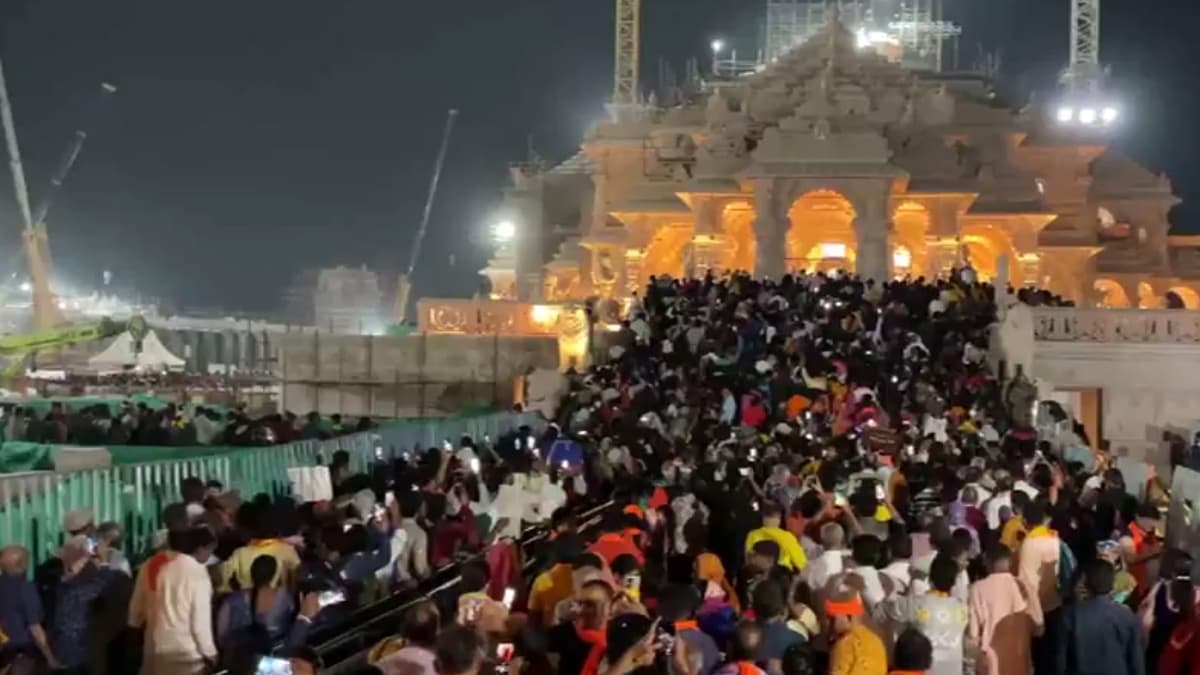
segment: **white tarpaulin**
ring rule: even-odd
[[[311,467],[288,468],[287,472],[293,493],[300,502],[328,501],[333,499],[333,491],[330,473],[328,466],[309,466]]]
[[[171,353],[161,342],[154,331],[149,331],[143,339],[140,352],[135,352],[133,336],[127,331],[117,336],[105,350],[89,359],[89,366],[104,371],[132,369],[156,371],[169,370],[179,370],[184,367],[185,361]]]

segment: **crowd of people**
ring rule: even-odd
[[[375,425],[369,417],[346,422],[339,413],[326,418],[313,411],[302,418],[291,412],[253,416],[241,405],[225,411],[202,405],[168,405],[155,409],[142,402],[125,400],[115,409],[107,403],[97,403],[69,411],[62,401],[52,401],[49,410],[42,415],[32,407],[15,406],[5,414],[3,426],[4,440],[88,446],[117,445],[162,446],[263,446],[302,440],[327,439],[372,429]]]
[[[443,447],[405,451],[367,475],[352,475],[344,452],[331,463],[334,500],[302,504],[259,497],[246,501],[195,478],[184,482],[181,502],[168,508],[163,544],[131,573],[113,523],[95,528],[87,514],[71,514],[61,555],[27,582],[20,549],[0,553],[0,632],[0,662],[20,673],[56,668],[78,673],[135,672],[169,675],[228,669],[237,675],[314,672],[322,666],[308,638],[371,599],[419,586],[434,567],[459,562],[458,586],[415,603],[367,656],[364,673],[464,675],[492,672],[573,675],[825,675],[1050,675],[1187,675],[1200,665],[1196,592],[1188,552],[1165,549],[1160,484],[1128,485],[1105,452],[1077,453],[1090,439],[1070,418],[1035,416],[1027,378],[988,365],[998,295],[967,268],[946,279],[877,283],[839,274],[801,274],[767,282],[740,275],[685,280],[655,279],[633,304],[603,362],[569,373],[569,394],[544,435],[524,429],[499,439],[448,439]],[[526,578],[522,525],[546,524],[536,576]],[[596,525],[576,521],[583,504],[610,501]],[[1039,292],[1021,299],[1052,304],[1054,297]]]

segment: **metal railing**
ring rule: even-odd
[[[439,601],[445,594],[454,592],[461,579],[459,573],[465,560],[440,567],[419,589],[398,593],[371,605],[361,608],[344,622],[324,630],[314,636],[313,645],[322,658],[325,667],[321,672],[325,675],[337,675],[356,672],[366,665],[366,654],[378,641],[396,634],[404,613],[418,603],[427,600]],[[546,561],[537,555],[539,545],[546,541],[549,531],[545,525],[527,528],[520,538],[525,562],[522,575],[536,574]],[[579,531],[585,534],[597,528],[604,513],[614,507],[614,502],[609,501],[586,509],[577,515]],[[483,557],[482,552],[470,559]]]
[[[167,505],[179,500],[179,485],[184,478],[216,479],[248,498],[260,493],[287,495],[292,492],[286,469],[329,463],[334,452],[345,450],[350,454],[352,470],[362,470],[376,460],[376,448],[382,448],[386,456],[393,449],[438,447],[444,439],[458,440],[462,436],[497,438],[508,431],[526,424],[539,431],[544,423],[537,414],[492,413],[478,416],[390,422],[375,430],[322,441],[301,441],[277,446],[244,448],[218,455],[182,460],[167,460],[65,473],[33,472],[0,476],[0,545],[20,544],[29,550],[33,566],[51,557],[62,544],[62,520],[68,511],[89,508],[98,522],[113,521],[120,523],[126,532],[125,551],[135,557],[151,548],[156,534],[162,527],[162,512]]]

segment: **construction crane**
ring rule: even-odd
[[[640,28],[641,0],[615,0],[616,9],[615,24],[615,65],[613,103],[619,105],[631,105],[637,103],[639,79],[640,47]]]
[[[1070,52],[1068,68],[1062,73],[1062,81],[1070,90],[1088,92],[1098,90],[1102,82],[1103,74],[1099,59],[1100,23],[1100,0],[1071,0]]]
[[[68,150],[51,180],[51,184],[36,210],[31,210],[29,194],[20,153],[2,62],[0,62],[0,122],[3,126],[15,196],[22,221],[22,247],[27,261],[32,295],[33,325],[35,331],[47,331],[65,323],[50,285],[51,265],[45,218],[56,194],[76,160],[87,136],[83,128],[77,129]],[[107,100],[117,89],[105,82],[101,87],[101,102]]]
[[[435,200],[449,142],[458,111],[454,109],[449,109],[440,144],[421,220],[410,254],[409,262],[405,272],[400,276],[398,285],[396,303],[394,310],[399,325],[405,323],[411,290],[411,280],[419,258],[423,241]]]
[[[48,212],[63,183],[73,167],[88,136],[87,131],[88,123],[111,98],[116,93],[117,89],[114,85],[107,83],[101,83],[98,95],[92,106],[81,120],[79,127],[75,130],[73,137],[55,172],[51,177],[50,184],[33,214],[33,221],[36,226],[44,226]]]
[[[1060,125],[1101,129],[1110,128],[1117,123],[1120,116],[1120,106],[1105,88],[1106,73],[1100,62],[1100,0],[1069,0],[1071,4],[1070,45],[1069,64],[1060,77],[1064,90],[1054,115]]]

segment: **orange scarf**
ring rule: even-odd
[[[158,579],[159,575],[166,564],[172,560],[174,556],[172,552],[164,551],[155,555],[146,563],[147,583],[147,587],[152,591],[156,591]]]
[[[1146,536],[1146,531],[1142,529],[1137,522],[1131,522],[1128,527],[1130,536],[1133,542],[1135,553],[1141,553],[1142,551]]]
[[[703,553],[696,557],[697,577],[702,580],[715,583],[720,587],[725,594],[727,602],[737,615],[741,613],[740,602],[735,590],[726,579],[725,570],[721,561],[714,553]]]
[[[587,630],[576,624],[575,628],[578,637],[583,641],[591,645],[591,649],[581,671],[581,675],[599,675],[599,671],[606,649],[606,633],[605,629],[595,630]]]
[[[697,621],[692,620],[686,621],[676,621],[674,624],[674,628],[677,633],[689,630],[697,630],[699,629]]]
[[[843,616],[864,616],[865,609],[860,596],[856,594],[852,599],[840,602],[829,600],[825,600],[825,609],[826,615],[830,617]]]

